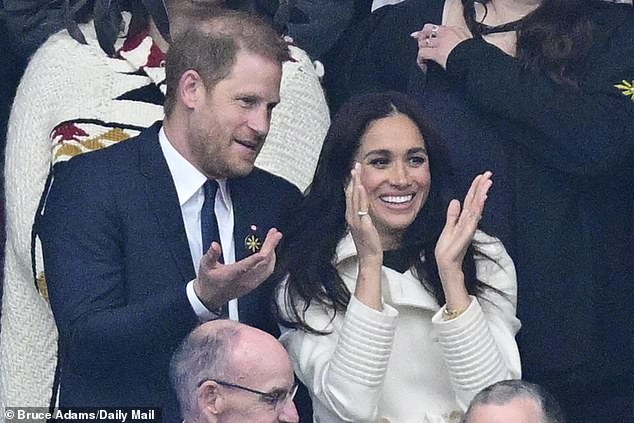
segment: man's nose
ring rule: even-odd
[[[255,109],[250,112],[248,124],[251,129],[261,136],[266,136],[268,133],[270,125],[271,115],[270,111],[267,107],[263,106]]]
[[[299,416],[294,401],[290,399],[286,401],[286,402],[280,414],[279,421],[282,423],[299,423]]]

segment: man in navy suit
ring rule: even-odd
[[[272,272],[275,262],[275,248],[283,235],[275,228],[283,212],[301,196],[292,184],[253,167],[267,133],[273,107],[278,103],[282,63],[289,58],[287,46],[274,30],[257,18],[237,12],[227,12],[175,38],[167,55],[165,118],[135,138],[93,153],[83,154],[55,168],[49,191],[45,193],[43,210],[36,223],[42,245],[51,305],[59,331],[59,406],[64,407],[161,407],[163,422],[179,422],[176,399],[167,379],[171,353],[198,323],[220,317],[220,309],[228,304],[228,316],[274,334],[278,329],[269,307],[271,286],[265,282]],[[201,213],[205,200],[204,185],[209,180],[218,184],[213,202],[219,235],[207,250],[201,234]]]

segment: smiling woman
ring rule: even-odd
[[[475,178],[463,203],[453,200],[447,205],[431,182],[434,175],[440,177],[439,141],[416,105],[403,94],[389,92],[364,95],[352,99],[339,110],[326,137],[313,183],[285,233],[278,271],[286,277],[278,292],[278,312],[287,328],[281,339],[291,355],[297,375],[311,392],[316,422],[373,422],[378,420],[396,422],[456,422],[474,394],[495,381],[520,377],[519,357],[514,337],[520,325],[515,315],[516,280],[513,263],[499,240],[476,230],[493,176],[489,171]]]
[[[427,198],[431,180],[426,149],[420,131],[416,125],[406,114],[396,113],[372,122],[363,136],[355,161],[359,164],[357,170],[366,192],[369,212],[375,227],[379,231],[384,251],[397,248],[405,231],[413,221]]]

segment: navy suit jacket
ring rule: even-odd
[[[175,186],[159,145],[157,123],[137,137],[102,150],[81,155],[55,167],[53,181],[37,223],[37,230],[43,246],[45,268],[51,304],[60,335],[60,406],[154,406],[163,408],[164,422],[179,421],[176,400],[168,382],[168,367],[173,350],[199,322],[186,296],[186,285],[195,274]],[[236,261],[249,255],[245,239],[254,236],[262,242],[269,228],[278,226],[281,215],[301,198],[299,191],[287,181],[256,168],[249,176],[228,181],[234,208]],[[277,335],[278,329],[270,310],[271,285],[266,283],[238,301],[241,321]]]

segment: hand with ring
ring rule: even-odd
[[[346,211],[345,216],[357,251],[358,263],[358,269],[357,280],[353,294],[357,299],[367,306],[380,311],[382,310],[381,272],[383,261],[383,249],[378,232],[374,224],[367,192],[362,183],[362,164],[356,162],[350,174],[350,180],[345,190],[346,204]]]
[[[432,61],[437,63],[444,69],[446,69],[446,65],[449,55],[458,44],[473,37],[467,30],[460,27],[439,25],[428,23],[419,31],[414,32],[410,35],[417,40],[419,51],[418,49],[417,62],[418,66],[425,72],[427,67],[425,62]]]
[[[346,220],[356,246],[360,260],[366,260],[371,259],[382,264],[382,248],[380,238],[373,222],[367,192],[361,182],[362,165],[357,162],[351,171],[350,180],[345,190],[346,202]]]

